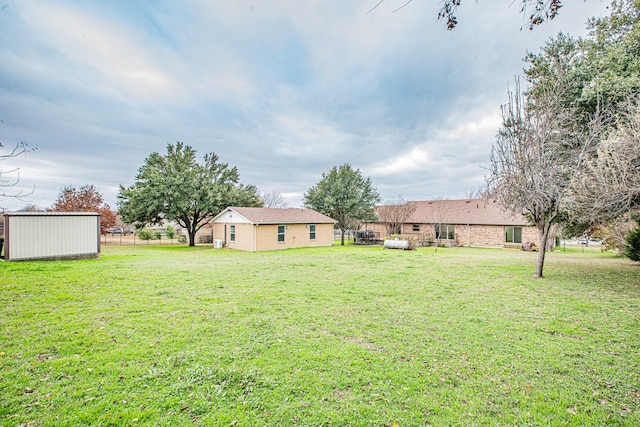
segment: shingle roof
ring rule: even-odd
[[[228,210],[233,210],[254,224],[290,224],[301,223],[306,224],[329,223],[335,223],[336,221],[329,217],[312,209],[302,208],[264,208],[242,207],[229,207]]]
[[[457,224],[522,226],[529,225],[524,215],[520,215],[514,214],[501,208],[497,202],[491,200],[477,199],[469,199],[465,200],[450,200],[416,201],[406,202],[416,206],[416,210],[405,223],[430,223]]]

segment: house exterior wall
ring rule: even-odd
[[[243,223],[216,223],[214,226],[214,239],[222,240],[226,248],[248,251],[265,251],[304,247],[325,246],[331,246],[333,243],[333,224],[316,224],[316,240],[310,240],[310,231],[307,224],[280,224],[285,226],[285,242],[278,242],[278,224],[258,225]],[[236,235],[235,242],[230,241],[230,233],[231,225],[235,225]],[[226,226],[226,236],[225,233],[225,224]]]
[[[375,233],[379,233],[380,239],[384,239],[389,236],[387,236],[387,228],[385,224],[381,223],[367,223],[366,227],[367,229],[372,231]]]
[[[248,251],[254,251],[254,237],[255,225],[248,223],[220,223],[214,225],[214,239],[222,240],[226,248]],[[235,226],[235,241],[231,241],[231,225]],[[226,236],[225,233],[225,225],[226,227]]]
[[[463,246],[486,247],[502,247],[505,242],[505,226],[485,225],[465,225],[463,226],[459,226],[456,230],[456,237],[458,244]]]
[[[278,242],[277,237],[278,225],[261,225],[257,226],[257,251],[274,250],[303,247],[330,246],[333,244],[333,224],[316,224],[316,236],[315,240],[310,240],[310,231],[307,224],[280,224],[286,226],[285,233],[285,242]]]
[[[40,215],[34,214],[5,214],[4,220],[5,226],[5,248],[4,252],[6,260],[82,259],[91,258],[98,258],[100,253],[100,216],[96,214],[83,215],[79,214],[60,215],[44,213]]]
[[[507,244],[505,240],[506,226],[500,225],[449,224],[455,226],[454,241],[446,240],[446,242],[452,243],[461,246],[484,247],[515,247],[520,248],[522,244]],[[422,223],[418,224],[412,223],[407,223],[402,225],[402,233],[407,235],[416,234],[422,239],[435,241],[435,233],[434,224]],[[538,238],[537,229],[532,226],[521,226],[522,230],[522,243],[527,242],[533,242],[538,244]],[[386,238],[387,230],[386,224],[378,223],[368,224],[368,229],[375,232],[379,232],[382,239]],[[413,226],[419,224],[419,231],[414,231]]]
[[[538,231],[536,227],[531,226],[527,226],[522,228],[522,242],[532,242],[538,245],[540,244],[539,240]],[[552,244],[551,249],[555,246],[555,231],[552,231],[549,236],[549,244]]]

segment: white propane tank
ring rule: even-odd
[[[402,249],[407,250],[409,247],[409,241],[405,240],[393,239],[395,240],[385,240],[384,243],[384,248],[391,249]]]

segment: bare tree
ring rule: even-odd
[[[561,99],[565,88],[561,78],[554,85],[550,85],[533,98],[521,93],[517,82],[515,93],[510,91],[508,103],[502,107],[503,122],[492,149],[490,174],[487,179],[490,195],[505,208],[519,214],[525,214],[537,228],[539,241],[539,251],[534,277],[542,277],[548,238],[552,225],[560,220],[562,211],[570,201],[570,187],[574,176],[579,174],[588,151],[594,147],[598,136],[597,121],[586,127],[579,125],[575,109],[561,105]]]
[[[24,201],[24,198],[32,194],[34,190],[33,188],[29,191],[23,190],[11,191],[10,188],[16,187],[20,181],[19,168],[11,168],[13,169],[6,170],[0,169],[0,200],[8,198]],[[19,142],[10,150],[1,154],[0,155],[0,161],[5,161],[11,158],[14,158],[31,150],[25,142]],[[0,142],[0,149],[4,148],[3,142]]]
[[[288,207],[288,203],[284,199],[281,193],[275,191],[270,192],[266,193],[260,195],[260,199],[261,199],[263,203],[265,208],[284,208]]]
[[[384,223],[386,227],[388,235],[400,234],[402,230],[402,225],[406,223],[408,219],[412,216],[416,209],[416,205],[409,203],[400,196],[399,194],[396,198],[391,200],[389,204],[376,207],[376,214],[378,218],[378,222]]]
[[[600,239],[603,245],[608,249],[623,252],[627,242],[627,237],[631,231],[635,228],[636,224],[631,218],[629,214],[625,214],[616,218],[615,219],[594,225],[590,231],[590,235],[595,238]]]
[[[35,204],[31,203],[28,203],[22,207],[17,211],[22,212],[45,212],[46,210],[45,208],[41,208],[39,207]]]
[[[434,225],[434,237],[436,241],[435,248],[435,252],[437,252],[438,247],[442,242],[443,234],[448,238],[449,234],[448,224],[446,224],[446,230],[443,226],[447,211],[446,210],[446,204],[443,196],[438,196],[429,202],[430,209],[427,212],[427,223],[430,223]]]
[[[481,199],[485,198],[486,189],[486,185],[479,185],[475,188],[472,188],[467,191],[464,196],[464,198],[469,199]]]
[[[599,143],[596,155],[585,164],[585,173],[577,176],[573,183],[572,190],[574,196],[572,210],[577,217],[589,223],[600,222],[617,218],[632,210],[640,208],[640,105],[637,101],[625,104],[619,117],[617,125],[608,136]]]

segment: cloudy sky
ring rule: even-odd
[[[349,163],[371,179],[384,199],[424,200],[439,196],[458,199],[482,185],[507,88],[523,70],[523,57],[560,31],[583,36],[588,17],[605,15],[608,2],[599,0],[567,1],[558,19],[529,32],[516,0],[465,1],[458,14],[459,27],[450,32],[436,18],[441,1],[415,0],[396,12],[407,0],[387,0],[368,14],[379,0],[274,0],[268,1],[246,0],[144,0],[137,1],[5,0],[0,3],[0,140],[5,146],[2,153],[21,140],[37,150],[0,163],[5,183],[13,177],[5,172],[20,167],[20,185],[8,190],[35,189],[25,200],[1,199],[0,207],[11,211],[28,203],[50,207],[64,185],[94,184],[114,209],[119,185],[131,185],[145,158],[152,152],[165,153],[167,143],[183,142],[194,147],[200,155],[214,151],[222,161],[238,167],[243,182],[256,185],[262,192],[280,191],[291,206],[301,206],[303,194],[334,166]]]

